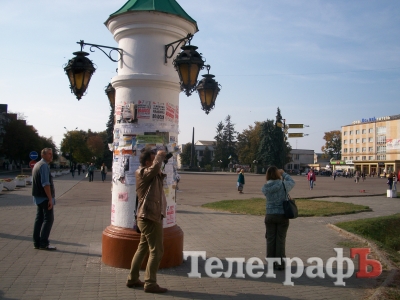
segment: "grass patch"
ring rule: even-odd
[[[353,221],[345,222],[341,222],[335,225],[348,231],[359,235],[374,242],[380,247],[384,249],[394,263],[399,264],[400,262],[400,214],[396,214],[389,216],[372,218]]]
[[[298,208],[300,217],[323,216],[328,216],[344,214],[349,214],[366,211],[372,211],[368,206],[358,205],[350,203],[336,202],[322,201],[318,200],[296,199],[296,204]],[[265,215],[266,209],[266,202],[265,198],[253,198],[246,200],[225,200],[202,205],[202,207],[234,213],[257,215]]]

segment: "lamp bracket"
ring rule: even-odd
[[[189,33],[186,37],[173,42],[164,46],[165,48],[165,57],[164,55],[165,60],[165,64],[167,63],[167,59],[172,58],[177,49],[181,44],[182,42],[184,46],[187,42],[188,42],[190,46],[190,41],[192,40],[193,36],[193,34]],[[172,52],[169,56],[168,54],[168,51],[171,47],[172,48]],[[175,47],[173,45],[177,43],[178,43]]]
[[[102,51],[111,61],[116,62],[123,61],[123,49],[119,48],[112,47],[94,44],[89,43],[85,43],[84,40],[80,40],[80,42],[76,42],[81,45],[81,50],[82,52],[83,48],[85,45],[90,46],[90,51],[92,52],[96,52],[91,48],[96,48]],[[111,56],[112,51],[116,51],[119,53],[120,57],[118,60],[113,59]],[[109,53],[108,54],[101,48],[104,48],[111,49]]]

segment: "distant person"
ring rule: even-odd
[[[33,232],[33,241],[35,249],[46,250],[56,250],[56,247],[50,245],[49,238],[54,220],[54,211],[53,207],[55,204],[55,191],[49,165],[53,158],[53,152],[51,148],[44,148],[41,152],[42,159],[34,165],[32,172],[32,191],[33,201],[36,205],[37,209]]]
[[[360,177],[360,172],[358,169],[355,173],[355,182],[358,183],[359,183]]]
[[[336,169],[333,174],[333,178],[335,181],[337,174]]]
[[[70,172],[73,178],[74,178],[76,166],[73,164],[71,166]]]
[[[95,167],[93,163],[90,163],[89,167],[88,168],[88,172],[89,182],[92,182],[94,177],[94,173]]]
[[[79,176],[82,170],[82,165],[80,164],[77,165],[78,174]]]
[[[307,178],[308,182],[309,180],[310,190],[313,190],[314,184],[316,180],[316,177],[314,172],[312,171],[314,170],[310,170],[308,173]]]
[[[242,169],[240,169],[237,182],[237,186],[239,193],[243,193],[244,183],[245,185],[244,170]]]
[[[392,190],[393,184],[393,173],[390,173],[388,176],[387,185],[388,183],[388,189],[391,190]]]
[[[106,167],[105,163],[103,163],[100,170],[101,171],[102,181],[104,182],[106,177],[107,171],[107,165]]]
[[[289,226],[289,219],[285,217],[283,207],[283,200],[287,197],[287,193],[296,185],[293,179],[281,169],[277,169],[274,165],[267,169],[266,176],[266,183],[262,186],[262,191],[266,198],[266,214],[264,222],[266,227],[267,251],[266,256],[268,258],[281,258],[281,263],[274,263],[274,269],[279,270],[283,270],[285,267],[282,259],[286,257],[285,247],[287,230]]]
[[[366,178],[366,173],[363,171],[361,174],[362,181],[364,182]]]
[[[175,176],[176,180],[176,190],[180,190],[179,189],[178,185],[180,181],[180,176],[177,172],[176,174],[176,178]]]
[[[398,179],[397,175],[395,174],[397,173],[393,173],[393,190],[394,190],[398,189],[396,187]]]

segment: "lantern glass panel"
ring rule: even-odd
[[[85,73],[83,72],[78,72],[76,73],[75,74],[75,79],[76,89],[81,89],[83,84],[84,78]]]

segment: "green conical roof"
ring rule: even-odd
[[[155,11],[167,13],[171,14],[176,15],[185,19],[192,23],[196,25],[196,30],[198,30],[197,26],[197,22],[188,15],[178,3],[174,0],[129,0],[118,10],[109,16],[110,18],[121,14],[133,11]]]

